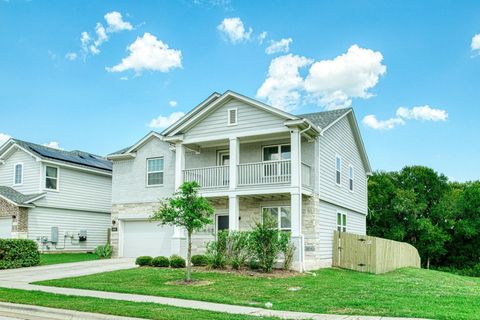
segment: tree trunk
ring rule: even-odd
[[[430,259],[431,258],[427,257],[426,268],[429,269],[430,269]]]
[[[192,235],[192,231],[188,230],[188,240],[187,238],[188,244],[187,256],[186,267],[186,281],[191,281],[191,257],[192,241],[191,237]]]

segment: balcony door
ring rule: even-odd
[[[287,144],[283,145],[279,145],[267,146],[263,147],[263,175],[268,179],[275,180],[275,182],[283,182],[277,179],[283,180],[286,178],[290,177],[291,171],[290,158],[291,160],[291,149],[290,145]]]
[[[219,166],[228,166],[230,161],[230,155],[228,150],[221,150],[223,151],[218,151],[217,164]]]

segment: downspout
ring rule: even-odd
[[[302,247],[301,254],[301,258],[302,262],[301,264],[302,272],[305,272],[306,268],[305,267],[305,248],[303,232],[302,231],[301,243]],[[301,151],[299,156],[300,164],[300,188],[302,188],[302,183],[301,179],[302,175],[301,173],[302,167],[302,156]],[[301,146],[301,137],[303,133],[311,129],[312,125],[309,123],[307,128],[304,129],[299,132],[300,138],[300,148]],[[300,195],[301,197],[303,196],[301,191],[300,190]],[[302,229],[302,224],[300,227],[301,231]],[[303,205],[302,207],[302,212],[303,210]],[[302,198],[299,199],[302,201]]]

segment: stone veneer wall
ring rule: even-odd
[[[26,238],[28,230],[28,208],[20,207],[14,205],[8,202],[4,199],[0,197],[0,217],[11,217],[16,216],[12,221],[12,237],[17,238]]]
[[[302,203],[302,208],[303,212],[302,217],[302,230],[304,237],[305,266],[306,270],[316,269],[321,267],[325,267],[320,259],[320,235],[321,231],[320,216],[323,212],[320,212],[320,199],[316,196],[310,196],[312,197],[303,196]]]

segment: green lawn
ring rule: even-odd
[[[403,269],[382,275],[375,275],[335,269],[323,269],[316,272],[316,276],[306,274],[287,278],[272,278],[212,272],[198,271],[193,274],[194,279],[213,281],[212,285],[201,287],[189,287],[166,284],[166,282],[183,278],[183,270],[139,268],[79,277],[39,282],[44,285],[78,288],[182,298],[233,304],[262,306],[267,302],[272,302],[275,309],[323,313],[417,317],[440,319],[480,319],[480,279],[460,276],[442,272],[414,269]],[[290,287],[301,287],[299,291],[289,291]]]
[[[97,255],[92,253],[55,253],[51,254],[40,254],[40,265],[48,265],[65,263],[76,262],[95,260],[99,259]]]
[[[36,291],[28,291],[13,289],[0,288],[0,301],[22,304],[27,304],[64,309],[109,314],[119,316],[137,317],[142,318],[164,320],[192,319],[205,320],[228,320],[230,319],[237,320],[275,319],[273,318],[260,318],[252,316],[243,316],[189,309],[151,303],[141,303],[94,298],[69,296],[47,293]]]

